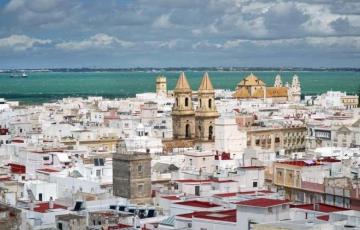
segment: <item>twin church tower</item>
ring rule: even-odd
[[[193,93],[184,72],[181,72],[175,88],[173,92],[174,94],[175,102],[172,109],[173,137],[175,140],[188,139],[194,139],[198,141],[214,141],[214,134],[215,120],[219,115],[216,109],[215,102],[215,92],[209,77],[207,73],[204,74],[199,88],[197,94],[197,106],[195,110],[192,99]]]

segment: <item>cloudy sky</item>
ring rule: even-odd
[[[81,67],[121,67],[214,66],[267,66],[345,67],[360,67],[360,0],[300,0],[296,1],[254,0],[91,0],[0,0],[0,68]]]

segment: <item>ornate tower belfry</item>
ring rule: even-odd
[[[274,88],[275,87],[282,87],[283,85],[281,78],[281,77],[278,73],[275,78]]]
[[[159,75],[156,79],[156,91],[157,95],[165,95],[166,97],[167,93],[167,88],[166,77],[162,75]]]
[[[195,114],[195,121],[196,125],[195,130],[197,140],[202,141],[214,141],[214,134],[215,120],[219,115],[216,109],[215,102],[215,92],[213,86],[209,77],[208,73],[204,73],[200,86],[198,90],[198,105]]]
[[[192,91],[189,84],[187,80],[184,72],[181,72],[174,90],[174,94],[175,102],[172,109],[173,131],[173,139],[191,139],[195,138],[195,112],[193,108],[192,99]]]

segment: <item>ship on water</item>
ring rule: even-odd
[[[10,76],[10,78],[26,78],[29,76],[24,72],[20,73],[21,74],[17,73],[12,73]]]

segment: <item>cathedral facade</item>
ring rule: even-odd
[[[301,88],[299,79],[297,75],[293,76],[291,87],[287,82],[284,87],[280,75],[276,75],[274,86],[266,86],[265,82],[264,82],[252,73],[246,77],[240,81],[236,88],[236,90],[233,96],[238,99],[261,99],[270,98],[274,100],[279,102],[284,101],[290,101],[299,102],[301,97]]]

